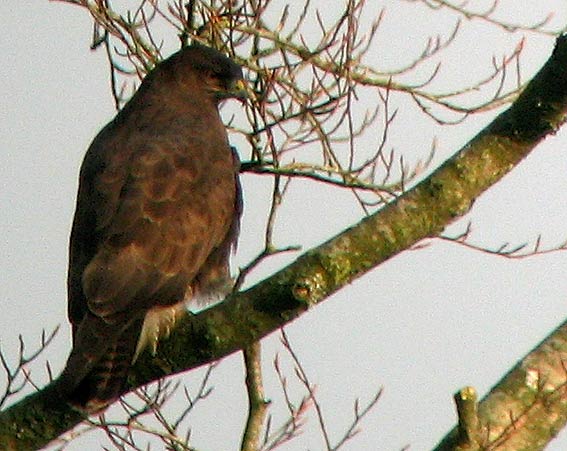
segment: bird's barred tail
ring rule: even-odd
[[[134,321],[126,328],[122,330],[117,338],[108,337],[107,343],[111,345],[105,348],[103,352],[96,355],[72,353],[68,360],[67,365],[60,379],[60,390],[66,400],[75,407],[90,414],[103,410],[119,398],[126,390],[127,375],[134,357],[141,326],[141,321]]]

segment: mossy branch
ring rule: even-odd
[[[554,331],[498,382],[478,405],[477,414],[476,434],[473,441],[463,441],[462,424],[452,430],[438,445],[434,451],[470,451],[476,449],[506,451],[538,451],[543,449],[567,423],[567,320]]]

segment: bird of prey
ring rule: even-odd
[[[68,282],[68,314],[73,330],[73,348],[59,382],[60,389],[68,402],[89,413],[100,411],[118,398],[126,389],[127,372],[140,352],[148,346],[155,350],[158,339],[169,332],[188,301],[225,293],[230,284],[229,256],[236,243],[241,211],[241,195],[238,177],[239,160],[228,142],[227,133],[218,111],[219,101],[229,97],[243,97],[244,87],[241,68],[231,60],[212,48],[194,44],[184,48],[159,64],[148,74],[135,94],[118,114],[94,139],[86,154],[81,168],[76,208],[70,239]]]

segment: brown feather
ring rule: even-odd
[[[126,375],[133,359],[145,316],[158,308],[178,305],[194,293],[209,295],[224,288],[230,283],[229,254],[236,241],[241,208],[241,197],[238,179],[238,161],[228,143],[226,131],[218,112],[218,101],[231,94],[230,88],[242,78],[240,68],[215,50],[196,45],[182,50],[163,62],[147,76],[138,91],[118,115],[95,138],[86,155],[81,170],[76,211],[71,234],[68,283],[69,301],[68,312],[73,328],[74,346],[61,379],[61,387],[71,402],[88,411],[104,408],[125,390]],[[166,315],[158,329],[170,329],[169,309],[164,309]]]

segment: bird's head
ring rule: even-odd
[[[244,81],[241,67],[233,61],[215,49],[198,44],[194,44],[179,51],[180,65],[185,66],[205,85],[205,89],[213,96],[216,102],[232,97],[244,100],[243,99],[247,98],[246,82]]]

